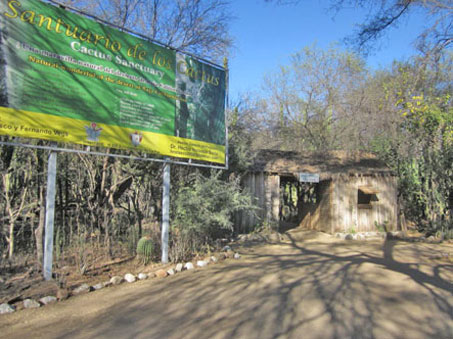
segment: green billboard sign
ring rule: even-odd
[[[219,67],[203,62],[188,55],[143,39],[38,0],[0,0],[0,23],[3,57],[6,62],[6,102],[0,108],[0,134],[123,149],[135,149],[167,156],[200,160],[225,164],[225,71]]]

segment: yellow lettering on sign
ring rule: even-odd
[[[13,14],[10,14],[6,12],[4,14],[6,17],[14,19],[15,18],[18,16],[18,12],[14,6],[15,3],[18,7],[21,7],[21,5],[19,1],[16,1],[12,0],[8,2],[8,7],[12,10]]]

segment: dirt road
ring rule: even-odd
[[[453,253],[453,244],[436,245],[395,241],[346,242],[308,232],[290,233],[291,240],[280,245],[263,244],[242,249],[243,257],[239,260],[222,263],[159,280],[155,279],[117,286],[74,298],[45,308],[21,311],[14,314],[0,316],[0,337],[13,338],[267,338],[453,338],[453,265],[450,260],[440,260],[440,253]]]

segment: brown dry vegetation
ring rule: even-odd
[[[38,300],[45,296],[56,296],[58,289],[66,289],[70,292],[77,287],[85,283],[92,285],[103,282],[109,281],[112,276],[123,276],[127,273],[137,274],[141,272],[151,272],[161,267],[159,263],[152,263],[145,266],[138,260],[134,256],[130,256],[125,250],[118,246],[114,252],[117,256],[114,260],[105,255],[105,249],[95,246],[93,247],[87,246],[85,253],[85,266],[81,268],[77,258],[77,254],[66,252],[66,258],[59,261],[53,271],[54,280],[50,281],[45,281],[39,264],[30,257],[20,258],[3,264],[0,275],[2,282],[0,286],[0,303],[10,303],[18,309],[22,309],[22,301],[28,298]]]

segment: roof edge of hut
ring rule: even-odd
[[[311,152],[304,153],[292,151],[262,150],[258,150],[249,169],[250,173],[259,172],[272,173],[282,175],[296,175],[303,172],[308,173],[315,173],[319,174],[321,180],[327,180],[335,178],[355,176],[395,176],[394,172],[381,160],[377,158],[375,154],[369,152],[357,151],[343,151]]]

